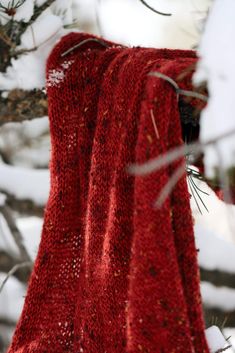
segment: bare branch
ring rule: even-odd
[[[208,100],[208,97],[198,92],[194,91],[185,90],[181,89],[180,88],[175,80],[174,80],[170,77],[160,72],[154,71],[156,72],[151,72],[147,75],[163,79],[164,80],[168,82],[173,86],[175,90],[178,95],[182,95],[199,99],[205,102],[209,101]]]
[[[15,196],[10,196],[8,195],[7,201],[7,205],[9,205],[11,209],[21,214],[21,215],[32,216],[36,216],[42,218],[44,214],[44,206],[35,205],[32,200],[19,200],[14,197]]]
[[[232,345],[230,345],[226,347],[218,350],[214,353],[221,353],[226,351],[232,347]]]
[[[187,145],[183,145],[175,148],[168,152],[159,156],[159,157],[152,159],[141,165],[134,164],[127,167],[127,171],[131,174],[138,175],[146,175],[160,169],[165,166],[166,166],[184,156],[188,154],[192,154],[196,157],[201,153],[202,153],[205,147],[216,144],[220,140],[227,138],[235,134],[235,130],[230,130],[225,133],[215,137],[203,143],[192,143]]]
[[[32,267],[32,262],[30,261],[26,262],[25,262],[15,265],[8,273],[0,286],[0,293],[1,293],[6,283],[11,276],[18,270],[25,267]]]
[[[5,205],[1,207],[0,206],[0,210],[6,221],[13,237],[17,246],[18,246],[21,256],[23,261],[31,261],[31,258],[23,242],[23,238],[21,233],[17,226],[15,221],[12,215],[12,212],[9,206]]]
[[[185,165],[184,163],[183,165],[179,166],[173,174],[169,180],[166,184],[162,189],[158,198],[154,205],[155,207],[160,208],[168,196],[174,188],[178,182],[183,176],[186,172]]]
[[[1,250],[0,253],[0,271],[3,272],[8,273],[15,265],[20,264],[22,263],[22,259],[21,261],[19,257],[16,257],[10,254],[5,251]],[[31,268],[27,267],[23,268],[24,267],[17,269],[17,270],[13,275],[20,281],[24,283],[26,283],[28,280],[29,276],[31,272]]]

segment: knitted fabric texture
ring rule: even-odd
[[[133,163],[143,163],[183,143],[181,133],[177,96],[171,85],[167,81],[147,75],[152,71],[160,71],[176,80],[181,76],[180,88],[191,89],[191,73],[186,69],[197,61],[193,51],[141,48],[126,48],[107,41],[108,49],[96,42],[85,43],[65,56],[60,54],[91,36],[83,33],[70,33],[57,44],[49,57],[47,67],[47,87],[49,102],[49,113],[52,151],[50,165],[51,185],[49,198],[45,210],[41,242],[30,281],[23,310],[8,353],[81,353],[209,353],[205,337],[199,286],[199,274],[186,179],[185,175],[160,209],[153,206],[160,192],[182,160],[145,176],[134,176],[127,172],[127,166]]]

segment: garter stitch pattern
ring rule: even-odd
[[[47,84],[51,140],[51,156],[50,167],[51,185],[49,197],[45,210],[41,242],[30,280],[23,310],[8,353],[209,353],[204,333],[204,325],[199,287],[199,272],[185,175],[159,210],[153,206],[160,192],[182,160],[144,177],[127,174],[127,166],[133,163],[142,163],[182,144],[181,129],[176,92],[167,81],[147,75],[151,71],[159,71],[177,80],[179,75],[197,60],[193,51],[143,48],[127,48],[107,41],[109,48],[103,47],[100,43],[88,42],[62,58],[61,53],[92,36],[84,33],[70,33],[61,40],[52,51],[47,64]],[[187,73],[180,82],[180,88],[191,89],[191,73]],[[153,117],[157,127],[157,132],[153,124]]]

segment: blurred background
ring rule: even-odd
[[[171,13],[173,16],[162,16],[155,13],[138,0],[81,0],[61,1],[26,0],[14,11],[14,16],[9,11],[13,2],[6,0],[0,1],[0,352],[5,353],[22,308],[27,287],[27,281],[37,252],[43,221],[43,212],[49,192],[49,181],[50,139],[45,88],[45,63],[49,52],[62,35],[74,30],[85,31],[101,35],[108,39],[131,46],[143,46],[191,49],[198,48],[208,14],[213,1],[207,0],[148,0],[149,5],[165,13]],[[231,336],[230,342],[235,342],[235,239],[234,206],[224,204],[204,182],[197,181],[198,187],[209,194],[201,195],[209,213],[201,202],[199,207],[192,196],[192,207],[195,220],[195,233],[199,256],[202,282],[201,286],[207,327],[215,324],[222,328],[226,338]]]

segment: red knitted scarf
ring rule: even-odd
[[[182,178],[160,209],[153,206],[162,188],[183,160],[144,177],[128,174],[126,167],[132,163],[142,163],[183,143],[178,108],[177,95],[167,81],[147,75],[151,71],[160,71],[176,80],[182,72],[180,86],[185,89],[191,89],[191,75],[184,70],[196,62],[195,53],[191,51],[139,48],[125,48],[106,41],[109,49],[96,42],[86,43],[64,56],[60,55],[91,35],[72,33],[62,39],[49,57],[47,68],[47,84],[49,103],[49,113],[52,147],[50,164],[51,184],[49,199],[45,211],[41,243],[31,277],[23,311],[8,353],[139,353],[209,353],[204,334],[197,260],[186,179]]]

